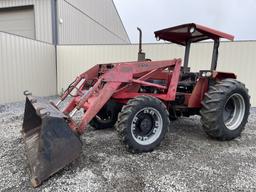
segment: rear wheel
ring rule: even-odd
[[[167,110],[165,105],[158,99],[153,97],[147,96],[140,96],[130,100],[129,101],[126,106],[124,106],[119,114],[117,123],[116,128],[121,139],[124,144],[125,144],[129,151],[136,153],[145,152],[151,151],[159,145],[163,139],[170,125],[169,114]]]
[[[234,79],[225,79],[218,82],[214,85],[209,87],[209,91],[205,95],[205,97],[202,103],[203,106],[200,112],[202,117],[201,120],[204,129],[207,134],[212,137],[221,140],[229,140],[239,137],[246,124],[248,119],[250,108],[250,98],[248,94],[248,91],[243,84]]]

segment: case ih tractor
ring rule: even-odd
[[[248,118],[250,107],[250,98],[244,84],[236,80],[236,75],[229,72],[220,72],[216,71],[220,38],[233,40],[234,36],[196,24],[191,23],[156,31],[155,36],[160,39],[185,46],[185,55],[183,63],[181,59],[157,61],[146,60],[141,48],[141,37],[138,61],[106,64],[99,64],[78,76],[69,86],[56,104],[52,102],[44,102],[25,91],[26,102],[23,126],[23,132],[32,178],[32,185],[36,187],[53,174],[78,157],[81,151],[82,143],[79,136],[84,133],[89,123],[97,129],[101,129],[115,126],[119,136],[125,147],[130,151],[134,153],[149,152],[155,149],[161,143],[170,127],[170,121],[182,116],[200,115],[203,128],[207,135],[218,140],[231,140],[239,136],[244,128]],[[191,72],[188,63],[190,48],[191,43],[209,39],[214,41],[212,60],[210,69],[197,72]],[[76,122],[73,117],[79,109],[84,112],[80,122]],[[59,106],[70,95],[71,99],[62,111]]]

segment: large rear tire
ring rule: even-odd
[[[220,140],[231,140],[240,136],[247,122],[249,114],[250,108],[250,96],[248,95],[248,91],[245,87],[245,85],[234,79],[224,79],[209,87],[209,91],[205,94],[205,98],[202,102],[202,108],[200,112],[201,116],[201,121],[203,128],[207,134],[213,138]]]
[[[122,142],[124,143],[128,150],[134,153],[148,152],[153,150],[160,144],[164,137],[170,125],[169,114],[167,110],[165,105],[159,99],[149,96],[139,96],[135,98],[128,101],[127,105],[124,106],[119,114],[117,123],[116,128]]]

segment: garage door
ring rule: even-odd
[[[11,33],[35,39],[35,30],[34,11],[33,6],[28,6],[24,7],[6,8],[0,8],[0,31],[8,32]]]

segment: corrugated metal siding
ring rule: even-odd
[[[58,22],[59,40],[59,44],[121,44],[130,43],[128,36],[124,28],[112,1],[113,0],[58,0],[58,10],[59,20],[63,20],[63,23]]]
[[[0,8],[10,7],[14,7],[28,5],[34,5],[35,19],[36,36],[36,40],[44,41],[47,42],[52,43],[52,25],[51,6],[51,0],[0,0]]]
[[[72,81],[74,77],[96,64],[123,61],[131,61],[137,59],[137,53],[138,45],[90,45],[88,46],[59,46],[57,51],[58,57],[58,92],[65,88]],[[219,55],[218,70],[223,71],[234,71],[238,76],[238,80],[244,82],[249,89],[252,100],[252,105],[256,107],[256,88],[255,84],[256,80],[255,74],[256,68],[256,56],[255,52],[256,48],[256,41],[252,42],[223,42],[220,46]],[[173,58],[183,58],[184,52],[184,47],[171,44],[145,44],[143,49],[147,54],[147,58],[151,58],[153,60],[163,60]],[[191,52],[190,64],[192,71],[197,71],[201,69],[209,69],[211,60],[212,48],[212,43],[199,43],[197,44],[193,44]]]
[[[4,31],[10,33],[30,38],[35,39],[35,28],[34,13],[33,6],[24,6],[23,8],[19,8],[19,9],[16,8],[0,9],[0,31]]]
[[[24,99],[23,92],[25,90],[30,90],[34,95],[43,96],[56,95],[56,73],[55,54],[55,50],[54,46],[49,44],[36,41],[29,39],[16,36],[0,32],[0,85],[1,89],[0,96],[0,104],[10,102],[18,101]]]

